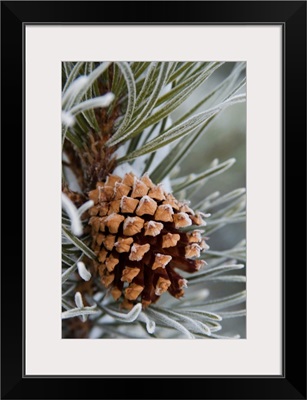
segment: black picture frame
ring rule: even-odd
[[[137,399],[166,398],[165,387],[169,399],[306,399],[306,245],[305,230],[301,233],[300,226],[305,227],[306,193],[306,78],[306,1],[242,1],[114,2],[99,1],[95,2],[34,2],[2,1],[1,6],[2,60],[1,72],[2,102],[1,142],[2,156],[2,222],[1,308],[1,399],[90,399],[98,398],[121,399]],[[36,377],[24,376],[24,285],[23,272],[25,267],[24,252],[25,169],[24,150],[25,138],[24,115],[24,29],[27,24],[152,24],[187,25],[200,24],[281,25],[283,30],[283,195],[283,370],[282,376],[165,376],[143,377],[137,376],[113,377],[46,376]],[[16,230],[22,240],[16,240]]]

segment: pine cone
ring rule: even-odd
[[[168,291],[171,295],[177,298],[183,296],[187,281],[175,271],[175,268],[191,273],[197,271],[204,265],[205,261],[197,259],[202,251],[208,247],[199,229],[184,233],[181,229],[188,226],[204,224],[201,214],[196,214],[186,203],[180,202],[171,194],[164,191],[161,185],[154,185],[147,173],[139,179],[133,173],[127,173],[124,178],[114,175],[109,175],[105,183],[97,182],[96,189],[89,192],[89,198],[94,201],[94,206],[89,210],[92,241],[92,248],[99,260],[94,264],[104,286],[112,288],[111,293],[116,301],[123,296],[122,307],[129,309],[136,303],[141,301],[144,307],[156,302],[164,292]]]

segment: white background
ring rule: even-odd
[[[281,286],[282,269],[281,260],[281,184],[282,98],[281,85],[282,29],[277,26],[199,26],[195,27],[187,26],[26,26],[26,33],[26,349],[26,375],[88,375],[148,375],[237,375],[280,375],[282,371],[281,310],[282,293]],[[61,61],[247,61],[247,295],[247,339],[235,340],[129,340],[113,339],[103,340],[61,339],[61,103]]]

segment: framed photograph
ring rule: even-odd
[[[297,228],[305,218],[306,148],[306,1],[241,2],[12,2],[1,2],[2,46],[2,104],[3,194],[10,188],[18,193],[2,197],[6,226],[14,226],[11,210],[21,212],[22,243],[15,241],[15,232],[4,236],[2,269],[2,377],[1,395],[3,399],[92,399],[100,397],[114,399],[168,398],[187,399],[306,399],[306,238]],[[22,175],[15,173],[20,160]]]

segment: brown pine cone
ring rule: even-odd
[[[134,304],[141,301],[144,307],[156,302],[164,292],[168,291],[171,295],[177,298],[183,296],[187,281],[176,272],[175,268],[191,273],[198,271],[206,262],[198,259],[200,253],[208,247],[205,242],[201,230],[195,230],[188,232],[184,232],[180,229],[192,225],[204,225],[201,214],[197,214],[184,203],[179,201],[171,194],[164,191],[161,185],[154,185],[147,173],[139,179],[132,173],[127,173],[124,178],[114,175],[109,175],[105,183],[97,182],[96,189],[89,192],[89,198],[94,201],[94,206],[89,210],[92,241],[92,248],[97,256],[98,261],[94,264],[104,286],[110,288],[115,301],[123,297],[122,306],[128,309],[132,308]]]

